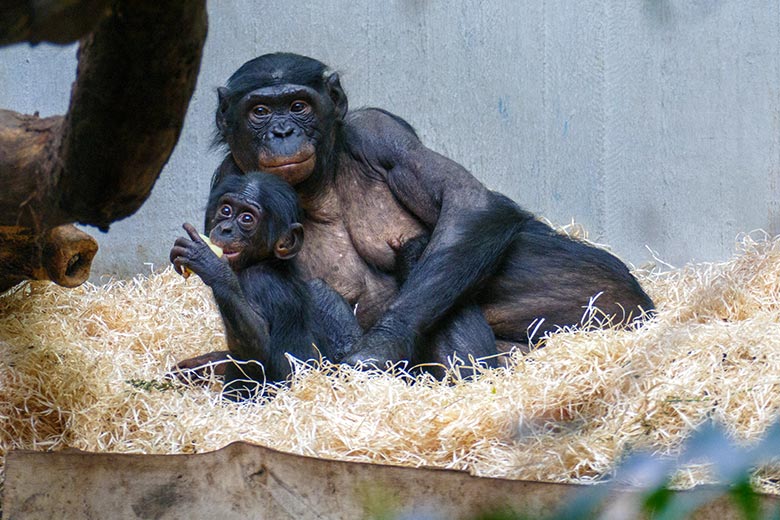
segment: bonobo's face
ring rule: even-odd
[[[220,198],[214,220],[215,224],[209,236],[211,242],[222,248],[223,254],[234,271],[239,271],[268,257],[273,249],[273,245],[268,243],[262,229],[263,210],[261,206],[241,193],[227,193]]]
[[[209,239],[223,250],[223,255],[235,272],[255,264],[273,259],[285,261],[295,257],[303,245],[303,228],[299,222],[300,212],[296,194],[292,187],[273,175],[256,172],[251,172],[241,176],[229,176],[213,188],[210,196],[209,207],[216,207],[212,221],[213,225]]]
[[[276,175],[294,186],[307,179],[314,171],[317,164],[318,152],[331,129],[330,121],[333,117],[333,105],[329,97],[322,95],[312,88],[300,85],[283,84],[259,88],[248,93],[239,99],[233,107],[223,106],[226,124],[230,127],[225,136],[236,163],[244,172],[258,170]]]

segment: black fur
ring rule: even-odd
[[[347,356],[347,362],[415,360],[431,358],[431,348],[443,355],[445,342],[454,345],[448,352],[478,356],[496,353],[492,336],[505,343],[528,344],[529,327],[540,322],[544,331],[579,323],[585,307],[598,294],[598,305],[620,325],[653,309],[653,304],[622,262],[606,251],[558,234],[502,195],[489,191],[460,165],[424,147],[409,122],[382,109],[363,109],[347,113],[348,103],[337,74],[330,74],[324,64],[303,56],[279,53],[260,57],[243,65],[221,90],[217,121],[230,152],[214,177],[216,184],[227,176],[258,169],[278,175],[293,185],[303,204],[304,223],[313,222],[337,236],[349,235],[337,244],[343,249],[322,246],[307,250],[307,276],[321,277],[359,306],[358,321],[369,331],[357,341],[356,351]],[[410,233],[425,234],[426,247],[390,268],[381,242],[389,235]],[[289,105],[290,92],[299,92],[312,109],[303,123]],[[269,130],[267,120],[294,130],[289,139]],[[394,296],[387,279],[400,281],[400,289]],[[240,101],[257,92],[257,105]],[[259,119],[252,115],[266,104],[269,110]],[[316,160],[302,165],[313,149]],[[366,197],[377,199],[375,204],[363,203]],[[353,278],[343,278],[346,270]]]
[[[279,258],[274,249],[279,240],[284,240],[290,229],[297,225],[301,215],[296,194],[288,184],[268,174],[251,173],[246,175],[227,176],[215,185],[210,194],[209,207],[220,208],[234,200],[257,205],[261,219],[255,229],[247,231],[231,220],[222,217],[217,209],[210,219],[212,226],[211,241],[225,246],[227,252],[242,243],[243,253],[252,256],[250,261],[234,261],[230,265],[209,252],[206,244],[190,231],[190,239],[179,238],[171,252],[171,260],[178,268],[187,267],[196,273],[211,288],[222,318],[231,355],[236,360],[255,363],[228,364],[225,373],[225,395],[234,399],[245,399],[255,395],[260,383],[285,381],[291,369],[286,353],[304,361],[321,357],[336,361],[340,360],[362,333],[347,301],[321,280],[303,281],[295,262],[295,252],[291,257]]]

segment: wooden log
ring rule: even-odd
[[[76,287],[88,279],[92,261],[98,249],[98,245],[95,239],[72,225],[68,224],[53,228],[41,237],[35,235],[30,228],[15,226],[0,226],[0,274],[0,293],[22,281],[28,279],[41,280],[49,280],[66,287]]]
[[[59,154],[63,167],[57,186],[61,210],[76,221],[107,228],[110,223],[133,214],[146,199],[178,140],[190,98],[195,87],[207,26],[205,0],[135,0],[115,3],[112,15],[100,22],[95,31],[83,41],[79,51],[78,75],[63,128],[62,145]]]
[[[109,13],[108,0],[62,0],[58,1],[22,0],[7,0],[0,11],[0,46],[25,41],[36,43],[44,41],[63,44],[75,41],[92,31],[98,20]]]
[[[98,250],[98,243],[94,238],[70,224],[53,228],[47,235],[41,254],[41,263],[46,272],[46,276],[39,279],[48,279],[62,286],[71,288],[80,285],[88,279],[92,261]]]
[[[69,238],[52,242],[51,230],[73,222],[94,225],[105,231],[111,223],[134,213],[146,199],[177,142],[198,73],[207,26],[205,0],[132,0],[105,2],[86,0],[79,2],[15,2],[0,15],[0,44],[18,38],[70,38],[81,33],[87,25],[95,27],[80,44],[77,76],[68,113],[63,117],[40,118],[0,109],[0,177],[4,187],[0,199],[0,289],[24,279],[37,278],[44,272],[57,282],[67,286],[82,278],[81,268],[88,267],[96,245],[70,232],[56,236]],[[94,18],[94,22],[79,21],[70,32],[56,23],[48,24],[37,19],[38,15],[55,19],[59,8],[77,17]],[[76,254],[80,260],[63,271],[62,265],[53,266],[37,260],[45,252],[70,263]],[[72,18],[65,17],[57,22],[66,26]],[[70,35],[58,36],[60,30]]]

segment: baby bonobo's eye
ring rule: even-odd
[[[250,227],[254,225],[255,219],[255,217],[250,213],[243,213],[239,215],[239,219],[240,224],[246,227]]]
[[[232,209],[230,205],[224,204],[219,208],[218,212],[220,216],[225,217],[230,217],[232,214]]]

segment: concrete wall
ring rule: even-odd
[[[574,219],[586,226],[595,240],[609,244],[621,257],[640,265],[651,258],[647,245],[670,264],[724,259],[731,254],[736,234],[760,228],[780,234],[780,4],[775,0],[611,0],[579,2],[568,0],[329,0],[324,2],[210,1],[210,28],[200,77],[179,144],[147,203],[135,216],[113,225],[108,235],[96,234],[101,246],[94,272],[128,276],[166,265],[168,251],[184,220],[200,224],[212,171],[221,157],[209,149],[217,89],[241,63],[261,53],[284,50],[311,55],[339,70],[352,106],[382,106],[410,120],[430,147],[461,162],[490,187],[510,195],[527,208],[561,224]],[[0,107],[46,115],[65,112],[75,71],[75,47],[37,46],[0,48]]]

